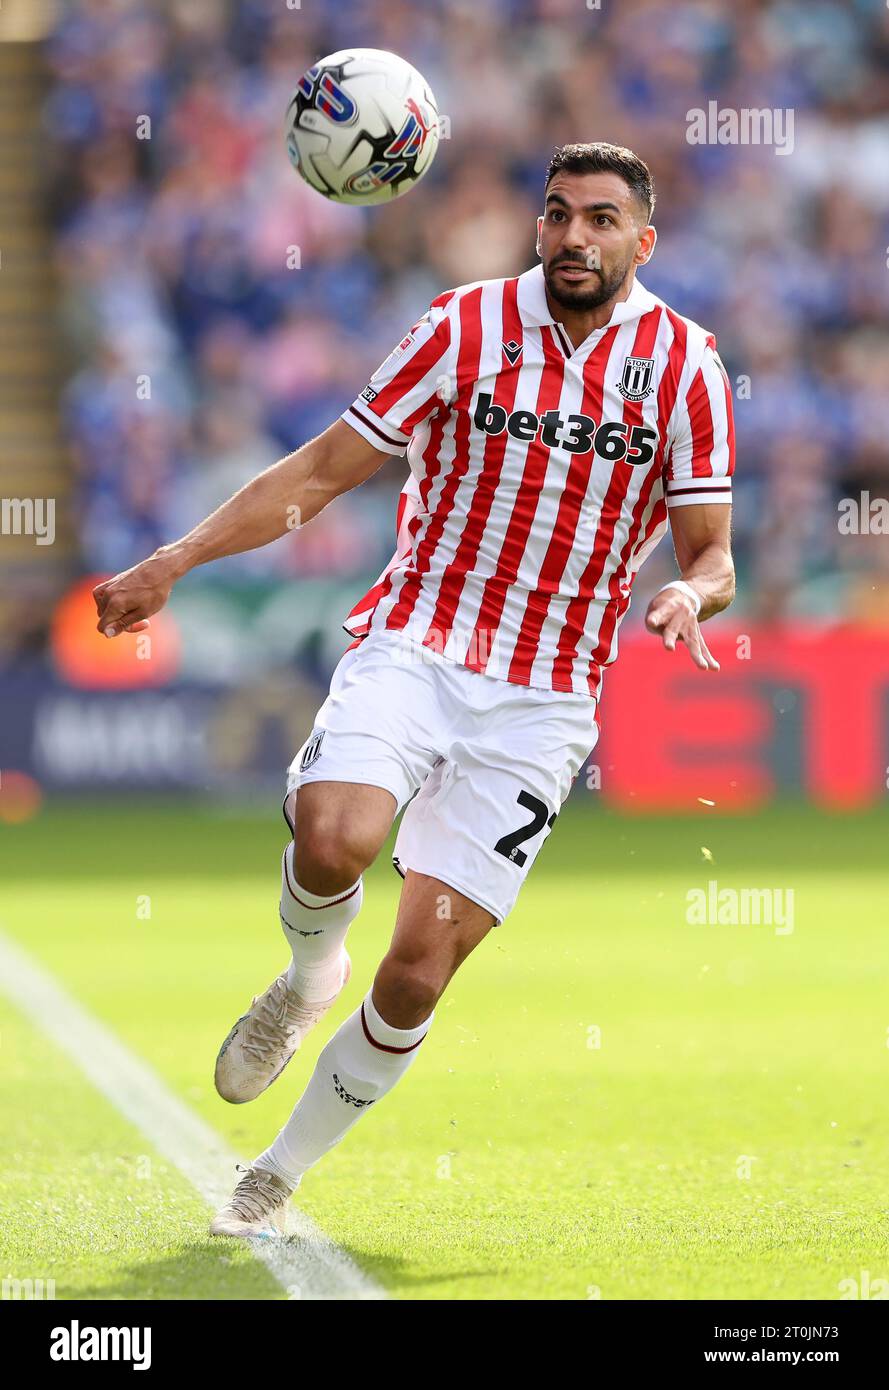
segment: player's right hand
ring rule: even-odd
[[[156,555],[96,586],[92,591],[98,614],[97,630],[108,637],[114,637],[125,631],[132,633],[143,631],[149,626],[148,618],[163,607],[170,595],[176,576],[168,560],[161,553]]]

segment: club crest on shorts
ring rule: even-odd
[[[621,382],[617,385],[619,392],[627,401],[638,402],[644,399],[653,389],[652,379],[654,370],[654,359],[643,357],[628,356],[625,361]]]
[[[305,772],[316,762],[320,754],[322,742],[326,731],[322,729],[312,733],[304,748],[300,762],[300,772]]]

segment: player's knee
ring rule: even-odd
[[[430,1016],[440,996],[443,985],[432,964],[421,959],[409,960],[390,952],[381,963],[374,982],[374,1002],[382,1017],[394,1027],[406,1029],[416,1027]]]
[[[306,824],[297,823],[294,841],[294,864],[298,882],[310,892],[325,896],[353,885],[375,857],[377,848],[364,828],[349,815],[336,814],[329,816],[316,816]]]

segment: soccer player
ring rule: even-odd
[[[210,1227],[216,1235],[249,1235],[282,1227],[287,1200],[305,1173],[406,1074],[432,1024],[434,1007],[461,963],[508,913],[596,739],[603,673],[613,659],[634,576],[670,524],[680,574],[651,599],[645,623],[671,653],[680,642],[701,671],[719,670],[699,628],[734,597],[729,518],[734,434],[729,388],[713,336],[644,289],[635,276],[655,250],[653,181],[645,163],[628,149],[599,143],[564,146],[549,163],[537,247],[542,264],[514,277],[467,285],[441,295],[395,348],[351,406],[325,432],[254,479],[193,531],[95,590],[101,632],[140,631],[180,577],[201,563],[266,544],[286,533],[293,514],[307,523],[332,499],[370,477],[390,455],[406,454],[410,475],[400,503],[398,552],[349,621],[357,640],[341,659],[310,736],[290,768],[285,811],[294,834],[283,855],[280,916],[292,961],[229,1031],[216,1062],[216,1089],[231,1103],[250,1101],[274,1081],[350,978],[347,933],[362,908],[362,878],[405,805],[393,859],[404,879],[391,945],[360,1005],[323,1048],[301,1099],[273,1144],[255,1159]]]

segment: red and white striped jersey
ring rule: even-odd
[[[711,334],[635,283],[630,295],[576,350],[547,305],[542,267],[516,277],[468,285],[441,295],[375,373],[370,383],[343,415],[346,422],[383,453],[406,454],[411,473],[400,502],[398,549],[386,571],[348,617],[346,628],[355,636],[382,629],[395,631],[473,669],[514,683],[598,696],[602,669],[617,655],[617,629],[629,603],[633,576],[666,530],[667,507],[730,502],[734,452],[730,389]]]

